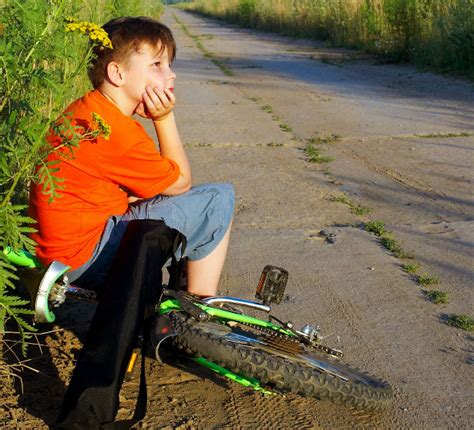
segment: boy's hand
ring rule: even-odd
[[[157,121],[164,119],[173,109],[176,101],[175,97],[172,91],[168,89],[161,91],[156,88],[152,88],[147,86],[143,95],[143,101],[139,103],[135,111],[135,113],[145,118],[148,118]]]

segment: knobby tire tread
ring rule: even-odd
[[[365,385],[358,383],[347,382],[304,365],[297,361],[290,361],[286,358],[247,345],[228,342],[220,336],[204,330],[205,325],[214,323],[198,323],[180,313],[175,313],[172,318],[177,335],[173,340],[174,345],[188,354],[194,356],[201,356],[236,373],[256,378],[263,383],[277,388],[283,391],[288,391],[301,395],[344,404],[348,406],[369,410],[376,410],[385,409],[391,402],[393,393],[388,383],[381,382],[379,387]]]

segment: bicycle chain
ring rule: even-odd
[[[239,324],[250,327],[271,337],[275,337],[286,341],[298,344],[304,343],[296,336],[289,336],[285,334],[253,324],[241,322]],[[343,352],[336,350],[324,345],[310,341],[309,345],[313,348],[326,353],[335,357],[339,358],[343,357]]]

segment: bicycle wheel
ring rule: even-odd
[[[181,313],[172,313],[170,317],[177,332],[177,336],[173,338],[174,345],[192,356],[201,356],[236,373],[249,377],[257,378],[262,383],[279,390],[330,401],[368,410],[376,410],[383,409],[389,405],[393,396],[392,390],[388,383],[377,379],[342,363],[328,354],[310,347],[289,336],[273,335],[266,330],[260,330],[254,326],[250,327],[236,323],[231,326],[218,322],[198,322]]]

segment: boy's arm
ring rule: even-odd
[[[173,92],[168,89],[161,91],[146,86],[146,91],[143,95],[143,101],[137,108],[135,112],[143,117],[152,119],[156,131],[160,146],[160,151],[163,156],[177,163],[180,169],[180,176],[176,182],[161,193],[165,195],[174,195],[181,194],[191,189],[192,179],[190,166],[177,129],[174,115],[172,111],[176,100]]]
[[[180,168],[180,175],[177,181],[161,193],[165,195],[174,195],[181,194],[187,191],[191,188],[192,180],[190,165],[179,135],[175,119],[173,112],[171,112],[162,119],[155,120],[153,121],[159,142],[160,146],[160,151],[163,156],[177,163]]]

